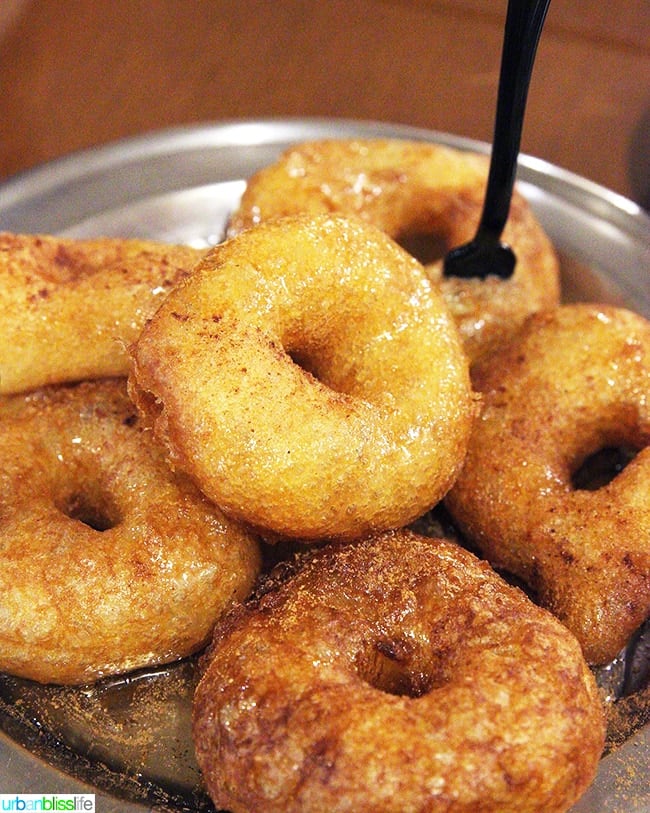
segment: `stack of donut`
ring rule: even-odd
[[[650,325],[620,307],[560,305],[558,264],[552,247],[524,200],[517,194],[506,234],[519,260],[512,278],[461,281],[442,277],[441,262],[422,263],[404,248],[428,232],[450,247],[473,236],[487,167],[481,157],[420,143],[357,140],[299,145],[251,180],[224,242],[207,252],[130,240],[64,241],[56,238],[0,235],[0,299],[22,304],[29,332],[6,323],[0,366],[0,490],[0,668],[42,682],[78,683],[185,656],[207,645],[192,715],[196,755],[215,806],[231,811],[566,811],[595,776],[604,741],[604,709],[589,665],[612,659],[650,612],[650,516],[647,502],[650,426]],[[631,462],[605,486],[592,492],[577,484],[576,473],[588,456],[606,447],[624,448]],[[408,528],[443,502],[466,542],[423,536]],[[262,554],[288,539],[292,552],[268,572]],[[527,582],[532,598],[506,582],[494,567]],[[111,304],[82,306],[90,290]],[[31,579],[19,578],[28,559]]]
[[[516,188],[502,239],[513,248],[517,261],[514,273],[507,281],[489,273],[485,279],[444,276],[442,259],[449,249],[467,242],[474,236],[481,214],[488,169],[487,156],[464,152],[438,144],[391,139],[345,139],[310,141],[290,148],[273,164],[260,170],[249,180],[239,206],[230,219],[228,233],[232,236],[257,223],[297,213],[338,213],[358,217],[380,228],[399,243],[413,248],[423,262],[428,276],[438,287],[456,323],[471,362],[485,354],[517,331],[531,313],[557,305],[560,295],[558,261],[550,241],[521,194]]]
[[[194,249],[134,240],[103,239],[80,241],[49,236],[0,234],[0,456],[3,462],[0,477],[0,669],[43,683],[76,684],[185,657],[205,646],[220,615],[248,594],[262,567],[259,542],[250,532],[229,519],[185,477],[171,472],[164,454],[145,429],[127,393],[128,347],[165,293],[189,272],[199,255]]]

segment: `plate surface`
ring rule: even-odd
[[[163,131],[79,153],[19,175],[0,186],[0,229],[18,232],[60,233],[76,237],[96,236],[145,237],[206,247],[221,240],[228,215],[237,202],[248,176],[269,162],[293,142],[322,137],[397,137],[431,141],[488,153],[486,144],[426,130],[368,122],[302,119],[239,121]],[[189,708],[195,673],[192,660],[150,673],[140,673],[85,689],[34,686],[28,682],[0,675],[0,793],[96,793],[99,811],[140,811],[145,807],[174,810],[210,810],[193,757],[189,728]],[[650,319],[650,219],[634,203],[582,178],[528,156],[520,156],[519,183],[560,254],[566,299],[605,300],[628,305]],[[650,811],[650,724],[644,715],[623,744],[603,758],[595,784],[572,810],[576,813],[603,811]],[[606,679],[616,684],[624,662],[613,664]],[[650,635],[644,635],[642,659],[647,664]]]

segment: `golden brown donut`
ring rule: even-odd
[[[230,515],[270,535],[304,539],[351,538],[370,531],[401,526],[425,512],[447,492],[461,464],[475,411],[467,364],[453,321],[418,263],[378,229],[340,216],[295,217],[257,227],[214,248],[192,275],[169,296],[145,328],[133,349],[132,397],[169,451],[172,464],[190,475],[209,498]]]
[[[579,639],[589,662],[601,664],[613,660],[650,611],[650,324],[641,317],[623,309],[587,304],[566,306],[531,319],[519,338],[475,368],[474,383],[483,396],[483,410],[474,430],[464,468],[445,502],[462,529],[494,565],[518,575],[534,589],[541,603],[555,613]],[[574,476],[589,457],[607,448],[628,448],[637,454],[615,478],[595,491],[574,486]]]
[[[230,236],[266,219],[302,212],[337,212],[362,217],[405,245],[416,242],[444,243],[438,255],[473,238],[482,209],[488,168],[487,157],[425,142],[391,139],[314,140],[288,149],[274,164],[259,171],[249,180],[238,210],[233,214],[229,227]],[[459,327],[470,359],[474,360],[515,331],[531,313],[557,304],[560,291],[558,262],[550,242],[524,198],[515,190],[508,222],[503,237],[513,248],[518,260],[513,276],[506,281],[493,275],[484,280],[443,277],[441,260],[426,263],[428,275],[439,285]]]
[[[109,376],[126,375],[128,368],[128,346],[135,338],[145,320],[174,285],[187,274],[204,252],[189,247],[166,245],[150,241],[109,238],[78,240],[50,236],[0,233],[0,393],[20,392],[49,384]]]
[[[246,596],[260,569],[259,543],[225,518],[186,480],[171,473],[160,451],[140,425],[123,380],[115,379],[42,389],[25,396],[7,397],[0,405],[0,670],[33,680],[66,684],[85,683],[108,675],[167,662],[187,655],[204,645],[219,614]]]
[[[360,813],[476,813],[550,813],[567,810],[593,780],[604,743],[603,714],[595,683],[573,636],[548,613],[534,605],[521,591],[506,584],[489,566],[452,542],[425,538],[403,530],[347,545],[329,545],[310,555],[292,579],[272,581],[260,599],[234,611],[218,628],[194,701],[193,734],[198,762],[215,806],[236,813],[314,813],[344,811]]]

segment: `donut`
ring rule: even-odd
[[[445,504],[465,535],[497,567],[510,572],[527,583],[540,603],[556,614],[577,637],[589,662],[599,665],[613,660],[650,611],[650,322],[622,308],[592,304],[572,304],[532,317],[518,338],[478,365],[472,377],[483,400],[482,414],[474,429],[464,466]],[[595,483],[583,482],[579,475],[606,450],[625,450],[625,459],[632,458],[612,480],[610,475]]]
[[[168,451],[171,465],[186,473],[227,514],[257,530],[269,541],[287,537],[306,540],[348,538],[404,525],[437,503],[453,482],[463,458],[475,411],[467,361],[454,325],[441,298],[428,281],[420,265],[377,228],[340,216],[292,217],[259,226],[213,248],[188,279],[172,292],[143,330],[132,351],[131,394],[141,413]]]
[[[328,811],[443,813],[521,813],[566,811],[595,776],[604,740],[603,712],[594,680],[572,635],[550,614],[535,605],[519,589],[508,585],[484,562],[451,541],[424,538],[404,529],[349,543],[332,543],[302,556],[297,571],[272,577],[253,599],[233,611],[217,628],[193,702],[193,736],[198,763],[216,808],[234,812],[305,813]]]
[[[204,646],[219,615],[248,594],[260,570],[259,541],[227,519],[186,479],[171,473],[162,453],[143,429],[128,397],[124,378],[57,386],[5,398],[0,407],[0,670],[44,683],[81,684],[139,668],[162,664],[186,656]]]
[[[239,206],[230,219],[229,236],[267,219],[305,211],[310,213],[331,212],[356,215],[380,228],[403,245],[413,248],[426,266],[429,276],[440,288],[460,330],[470,360],[474,360],[516,331],[530,313],[556,305],[560,297],[559,265],[551,243],[522,195],[516,189],[503,236],[518,258],[513,276],[505,280],[491,274],[484,279],[444,276],[441,257],[452,248],[473,239],[481,214],[489,164],[485,156],[432,143],[393,139],[325,139],[298,144],[284,152],[275,163],[262,169],[250,178]]]
[[[25,235],[4,232],[0,237],[0,394],[22,392],[50,384],[113,376],[126,376],[128,369],[128,346],[134,340],[146,318],[151,315],[163,297],[197,262],[203,252],[190,247],[166,245],[151,241],[111,238],[77,240],[46,235]]]

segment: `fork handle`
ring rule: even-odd
[[[528,90],[537,47],[548,9],[551,0],[509,0],[508,4],[502,55],[491,161],[485,199],[478,233],[500,237],[508,217],[516,173]]]

